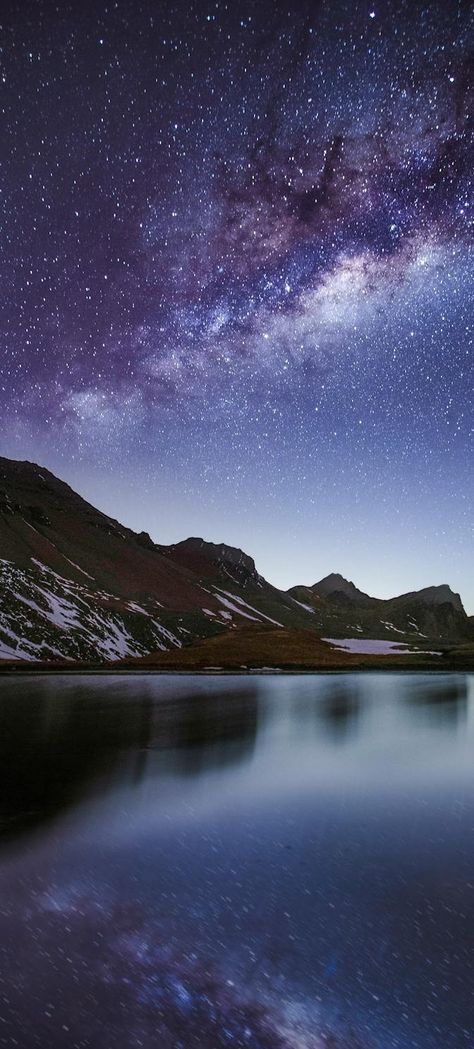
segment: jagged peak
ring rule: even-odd
[[[150,536],[148,532],[144,530],[136,534],[136,540],[139,545],[147,549],[154,550],[156,549],[156,545]]]

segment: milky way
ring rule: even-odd
[[[447,579],[473,602],[468,560],[472,514],[469,488],[472,447],[472,290],[473,54],[472,7],[466,3],[303,3],[290,9],[281,3],[118,3],[106,5],[9,4],[3,16],[3,343],[0,388],[6,454],[43,460],[102,507],[167,542],[198,527],[209,537],[237,542],[259,555],[259,567],[278,582],[312,581],[313,570],[343,570],[383,593]],[[396,574],[385,560],[394,543],[400,556]],[[294,549],[286,576],[281,563],[289,538]]]

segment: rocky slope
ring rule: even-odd
[[[301,625],[309,616],[259,576],[251,558],[231,548],[190,540],[172,547],[158,547],[146,533],[137,534],[97,510],[47,470],[30,463],[22,463],[0,458],[0,659],[105,661],[176,647],[232,628],[236,622]]]

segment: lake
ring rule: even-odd
[[[474,675],[423,675],[374,673],[294,676],[13,676],[0,679],[0,829],[0,1046],[48,1049],[203,1049],[464,1049],[474,1046]]]

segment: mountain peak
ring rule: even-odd
[[[452,590],[449,584],[441,584],[424,588],[418,591],[408,593],[403,595],[399,598],[395,599],[400,601],[408,599],[416,600],[424,604],[437,606],[445,604],[449,604],[458,611],[465,614],[465,612],[460,595]]]
[[[162,553],[169,558],[206,578],[211,578],[215,573],[227,575],[242,583],[250,579],[255,582],[260,578],[256,569],[254,559],[239,549],[224,543],[215,543],[205,540],[201,537],[191,537],[168,547],[160,547]]]
[[[353,582],[346,579],[340,573],[331,573],[312,586],[311,590],[320,596],[325,597],[336,594],[342,594],[346,597],[354,601],[367,600],[367,595],[358,589]]]

